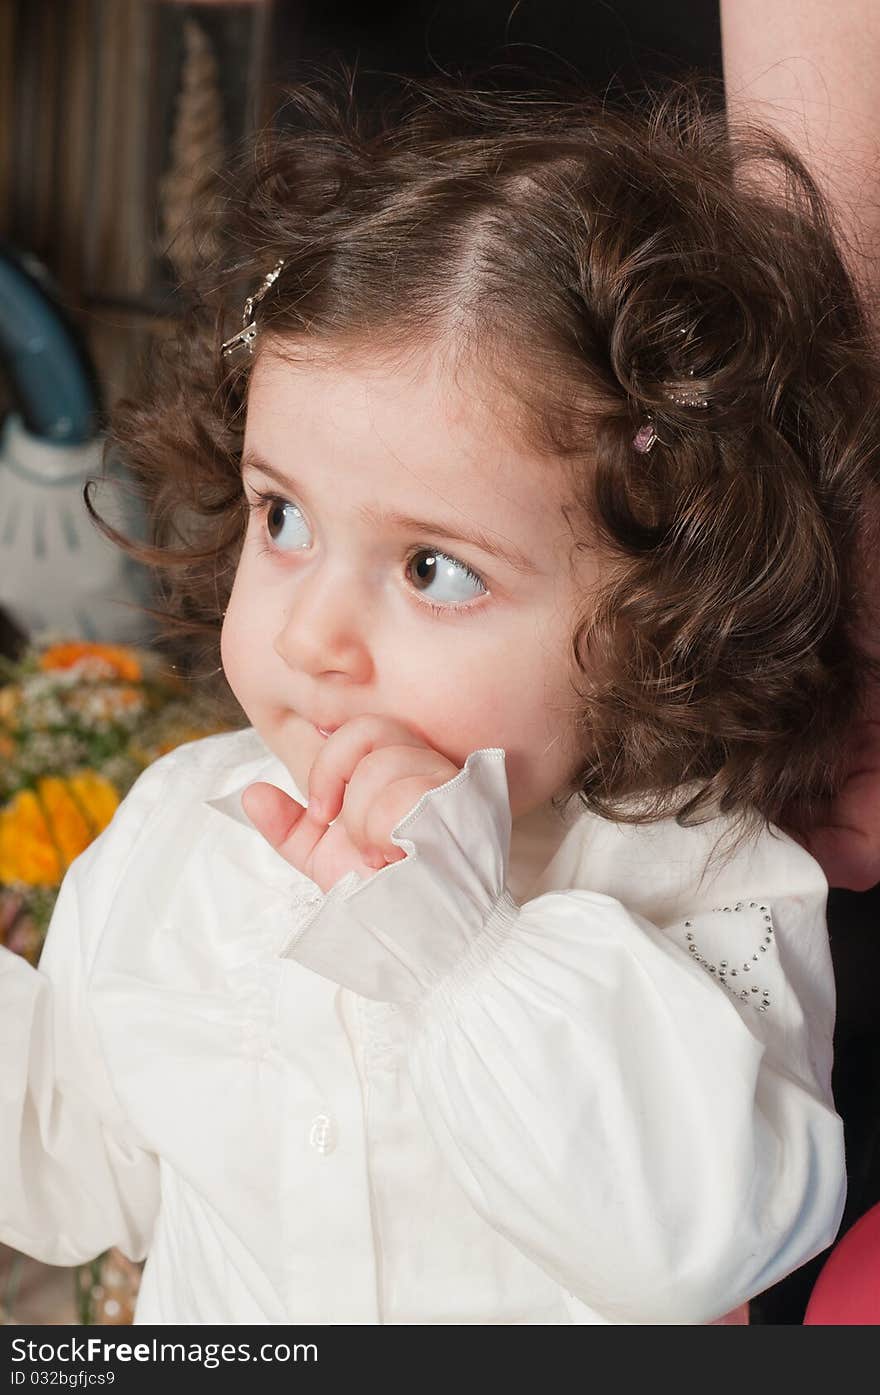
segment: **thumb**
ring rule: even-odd
[[[873,836],[866,830],[855,827],[829,826],[812,830],[800,840],[820,865],[830,886],[861,892],[872,889],[880,880],[880,838]]]

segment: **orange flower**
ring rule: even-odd
[[[43,652],[39,659],[40,667],[45,670],[65,670],[90,660],[96,661],[106,668],[108,674],[132,682],[138,682],[142,676],[141,666],[133,652],[125,647],[108,645],[85,641],[71,641],[54,645]]]

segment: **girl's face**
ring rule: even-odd
[[[567,500],[563,468],[515,443],[502,428],[503,405],[453,382],[433,357],[395,369],[316,360],[292,364],[265,347],[255,363],[250,384],[242,472],[250,519],[221,636],[225,675],[250,721],[306,794],[310,767],[325,738],[319,733],[365,713],[397,718],[459,767],[478,747],[504,747],[513,818],[526,814],[563,788],[578,762],[573,723],[577,707],[569,648],[575,620],[595,582],[595,564],[582,557],[571,567],[572,536],[561,509]]]

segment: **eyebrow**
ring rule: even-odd
[[[442,520],[424,520],[392,510],[387,510],[367,504],[358,508],[358,515],[365,521],[376,526],[391,526],[402,530],[440,535],[450,540],[472,546],[510,565],[518,572],[528,575],[537,575],[541,572],[532,559],[511,542],[499,543],[477,527],[470,532]],[[242,455],[241,470],[256,470],[270,478],[281,487],[295,494],[301,493],[297,482],[267,462],[252,449]]]

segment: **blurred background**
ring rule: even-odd
[[[714,76],[723,102],[718,6],[705,0],[346,0],[0,0],[0,654],[7,657],[5,710],[23,710],[37,667],[15,668],[30,643],[63,640],[37,678],[78,670],[84,683],[98,683],[119,730],[119,766],[107,775],[124,794],[124,763],[159,690],[131,669],[120,646],[153,647],[153,630],[138,606],[150,600],[149,579],[98,537],[81,504],[83,482],[100,471],[106,416],[120,395],[136,393],[142,366],[158,339],[176,333],[181,306],[176,288],[193,255],[187,226],[209,176],[275,109],[279,90],[319,64],[358,64],[362,102],[377,100],[393,74],[466,73],[495,62],[517,67],[510,82],[534,85],[544,76],[574,79],[615,103],[640,89],[692,73]],[[877,893],[832,895],[832,940],[842,990],[836,1092],[846,1125],[852,1179],[846,1225],[879,1199],[880,1040],[873,1011]],[[0,1318],[7,1322],[128,1322],[137,1286],[138,1268],[111,1254],[76,1274],[46,1268],[0,1248]],[[752,1322],[800,1323],[818,1260],[752,1304]],[[0,902],[0,939],[37,959],[41,920],[19,884],[11,911]],[[155,752],[208,727],[192,713],[189,724],[177,714],[175,730],[148,748]],[[97,506],[130,530],[140,527],[135,503],[101,502]],[[125,479],[125,461],[110,461],[111,478]]]

